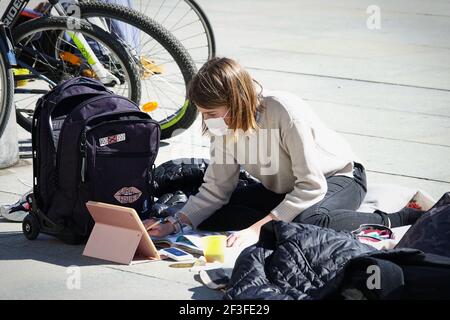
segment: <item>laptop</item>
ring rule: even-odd
[[[135,210],[131,208],[98,202],[90,201],[85,204],[88,210],[95,222],[95,224],[82,255],[127,265],[157,260],[162,260],[156,248],[143,224]]]

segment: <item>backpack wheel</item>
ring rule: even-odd
[[[40,224],[37,218],[34,214],[31,213],[27,215],[23,221],[22,225],[22,229],[23,233],[28,240],[35,240],[39,234],[40,232]]]

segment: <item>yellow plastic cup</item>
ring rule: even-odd
[[[227,236],[223,235],[212,235],[210,236],[206,236],[202,238],[203,246],[203,251],[206,262],[210,263],[217,261],[223,263],[225,259],[225,252]]]

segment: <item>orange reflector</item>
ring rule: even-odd
[[[155,101],[150,101],[142,106],[141,109],[144,112],[151,112],[157,109],[158,107],[158,103]]]
[[[77,56],[76,55],[69,52],[62,52],[60,55],[60,57],[61,59],[70,63],[77,66],[81,65],[81,58]]]

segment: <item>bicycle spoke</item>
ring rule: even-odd
[[[191,22],[181,26],[175,29],[173,29],[169,30],[173,33],[174,33],[179,30],[186,27],[191,25],[195,23],[200,21],[200,19],[196,19],[198,20],[195,20]]]
[[[186,15],[191,11],[193,10],[191,9],[187,12],[186,13],[175,25],[174,25],[170,28],[168,29],[170,30],[174,27],[185,18]],[[155,45],[156,47],[156,44]]]
[[[167,29],[171,30],[177,26],[191,11],[193,11],[191,7],[178,21],[176,21],[178,22]]]
[[[208,48],[208,46],[201,46],[197,47],[189,47],[185,49],[191,50],[195,50],[199,49]]]
[[[160,77],[158,78],[155,74],[154,78],[155,80],[160,81],[167,84],[168,85],[165,91],[169,91],[181,96],[182,95],[185,93],[181,93],[180,95],[180,90],[176,88],[167,81]],[[173,90],[170,90],[171,89]]]
[[[174,7],[172,9],[167,15],[160,23],[163,24],[176,8],[182,0],[178,0],[178,1]]]
[[[158,90],[160,90],[161,93],[167,97],[167,99],[168,99],[175,105],[179,104],[173,100],[169,97],[165,91],[165,90],[160,89],[159,86],[156,86]]]
[[[195,38],[204,34],[206,34],[205,32],[201,32],[201,33],[196,34],[183,39],[180,39],[180,41],[184,41],[190,39]]]
[[[144,11],[141,10],[141,12],[145,13],[146,11],[147,13],[147,10],[150,4],[151,4],[151,0],[149,0],[147,3],[147,5]]]
[[[161,103],[162,100],[157,91],[155,90],[152,82],[150,82],[151,87],[152,85],[153,91],[156,95],[158,99],[158,103]],[[147,90],[147,92],[149,95],[148,91],[148,87]],[[151,95],[148,96],[151,97]]]
[[[159,7],[157,12],[154,17],[155,17],[155,20],[158,15],[162,7],[165,2],[165,0],[161,3],[160,7]]]

